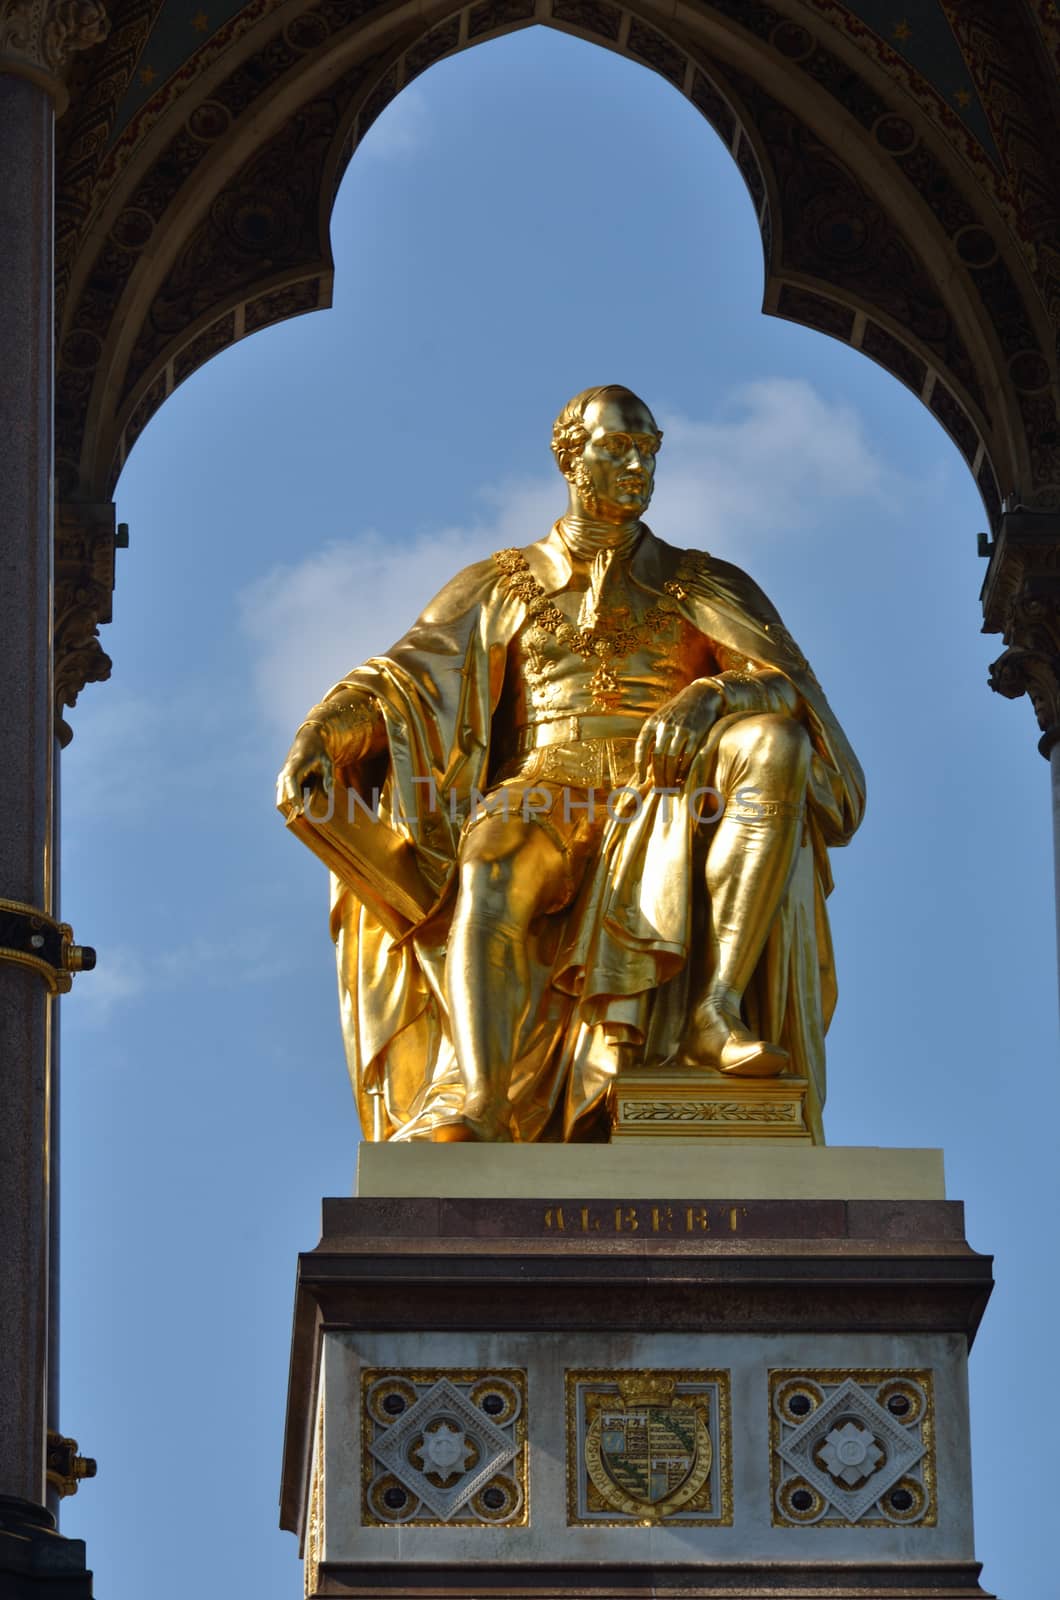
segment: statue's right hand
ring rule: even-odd
[[[328,753],[321,729],[314,725],[306,725],[299,729],[277,780],[277,807],[287,815],[304,813],[307,790],[322,789],[326,794],[331,792],[334,779],[333,763]]]

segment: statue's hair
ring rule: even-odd
[[[589,438],[589,431],[584,424],[584,413],[592,402],[603,397],[640,399],[629,388],[619,385],[606,385],[585,389],[568,401],[553,423],[551,447],[563,476],[569,477]]]

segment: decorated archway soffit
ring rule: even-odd
[[[849,13],[850,31],[870,52],[882,44],[937,94],[992,159],[1001,164],[988,118],[971,69],[941,0],[855,0],[834,10]],[[157,0],[138,32],[140,47],[126,86],[116,104],[109,140],[111,144],[137,121],[142,110],[176,81],[184,92],[204,46],[231,37],[233,20],[254,9],[234,0]],[[827,17],[829,8],[818,7]]]
[[[540,20],[580,34],[652,67],[692,100],[726,141],[743,173],[762,228],[767,264],[766,309],[848,340],[916,390],[962,449],[995,522],[1006,494],[1043,507],[1060,507],[1060,447],[1053,384],[1053,333],[1060,309],[1055,180],[1047,158],[1055,87],[1046,70],[1047,21],[1031,36],[1032,14],[1005,6],[1005,36],[997,37],[990,0],[925,0],[905,8],[891,0],[788,0],[787,7],[716,0],[661,28],[612,0],[480,0],[426,23],[422,12],[354,0],[258,0],[234,9],[232,0],[118,0],[110,35],[81,67],[61,133],[57,258],[62,333],[57,378],[57,481],[61,497],[105,500],[136,437],[172,388],[211,355],[260,326],[330,303],[331,268],[327,218],[337,181],[359,138],[402,87],[439,58],[484,39]]]

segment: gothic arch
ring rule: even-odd
[[[426,10],[418,0],[252,0],[117,128],[120,104],[159,0],[125,0],[109,40],[92,53],[61,140],[57,218],[56,470],[66,527],[97,519],[142,428],[176,385],[218,351],[267,324],[330,304],[333,270],[328,223],[338,183],[361,138],[387,104],[432,63],[479,43],[540,22],[598,44],[657,72],[695,105],[727,145],[744,179],[761,228],[765,261],[763,309],[847,341],[911,387],[954,439],[976,480],[995,531],[1007,507],[1060,511],[1060,465],[1055,342],[1060,299],[1060,258],[1050,230],[1060,212],[1057,172],[1039,145],[1050,123],[1041,103],[1021,117],[1009,89],[1018,65],[1024,101],[1055,95],[1038,42],[1030,55],[1023,16],[1000,37],[986,3],[938,0],[965,36],[978,120],[961,119],[938,89],[836,0],[775,0],[774,4],[695,0],[679,11],[645,0],[438,0]]]

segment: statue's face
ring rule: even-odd
[[[604,397],[589,404],[582,420],[590,435],[575,469],[574,484],[587,513],[607,521],[626,522],[641,515],[648,505],[652,494],[656,455],[660,440],[658,428],[648,408],[635,397]]]

